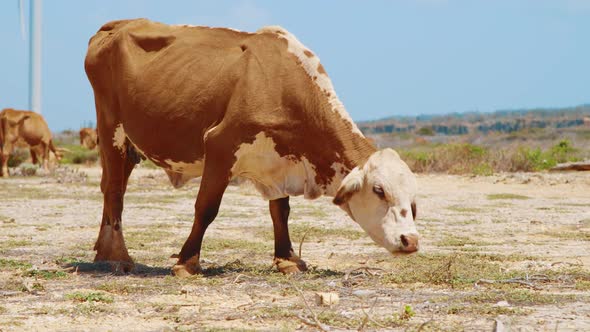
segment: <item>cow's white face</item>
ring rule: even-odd
[[[338,205],[350,215],[369,235],[375,242],[392,253],[405,252],[413,252],[418,250],[418,240],[419,236],[415,226],[416,208],[415,200],[416,194],[416,178],[407,165],[393,149],[385,149],[373,153],[362,168],[356,167],[345,177],[334,199],[334,203]]]

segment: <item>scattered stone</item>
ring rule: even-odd
[[[510,307],[510,306],[509,302],[505,301],[501,301],[497,302],[494,306],[497,307]]]
[[[325,306],[329,306],[334,305],[339,303],[339,296],[337,293],[329,292],[316,292],[315,294],[316,304]]]
[[[370,290],[356,290],[352,292],[352,295],[363,298],[368,298],[374,296],[376,293],[376,291]]]
[[[506,331],[506,329],[504,325],[499,319],[495,319],[493,332],[502,332]]]

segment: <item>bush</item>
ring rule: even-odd
[[[545,151],[539,148],[532,148],[525,146],[519,146],[511,148],[491,150],[485,147],[469,144],[448,144],[434,145],[399,151],[402,158],[414,172],[440,172],[454,174],[464,174],[487,175],[503,171],[514,172],[518,171],[529,172],[545,170],[553,167],[559,163],[581,160],[579,150],[574,148],[570,140],[561,140],[555,145]]]
[[[8,163],[8,167],[16,167],[23,163],[27,161],[30,157],[29,149],[22,148],[18,148],[9,156]]]
[[[472,172],[474,175],[487,176],[493,175],[494,171],[492,166],[490,164],[483,162],[482,163],[478,165],[473,168]]]
[[[550,149],[549,154],[552,160],[553,160],[557,163],[562,163],[570,161],[577,161],[575,155],[578,151],[573,148],[571,141],[566,139],[561,141]]]
[[[434,136],[435,134],[434,130],[430,127],[422,127],[416,132],[418,135],[427,136]]]
[[[487,159],[488,151],[484,147],[461,143],[430,146],[420,149],[406,151],[402,150],[400,154],[414,172],[445,172],[453,174],[457,174],[472,173],[476,167],[483,167]]]
[[[79,145],[67,145],[62,147],[66,149],[59,164],[90,164],[98,162],[99,154],[97,150],[89,150]]]
[[[516,149],[513,153],[510,159],[510,165],[507,170],[512,172],[519,171],[531,172],[532,171],[537,171],[548,168],[544,164],[542,152],[539,148],[533,149],[526,147],[521,146]]]

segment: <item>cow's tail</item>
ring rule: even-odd
[[[62,158],[63,154],[59,151],[58,150],[60,149],[56,149],[53,144],[53,140],[51,139],[49,142],[49,149],[53,152],[55,156],[58,161]]]

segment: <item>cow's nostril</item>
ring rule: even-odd
[[[401,235],[400,240],[401,238],[401,242],[403,246],[403,247],[407,247],[409,244],[408,240],[405,235]]]
[[[409,233],[411,234],[401,235],[400,238],[401,242],[402,246],[401,245],[401,250],[405,252],[416,252],[418,249],[418,240],[419,238],[417,234]]]

